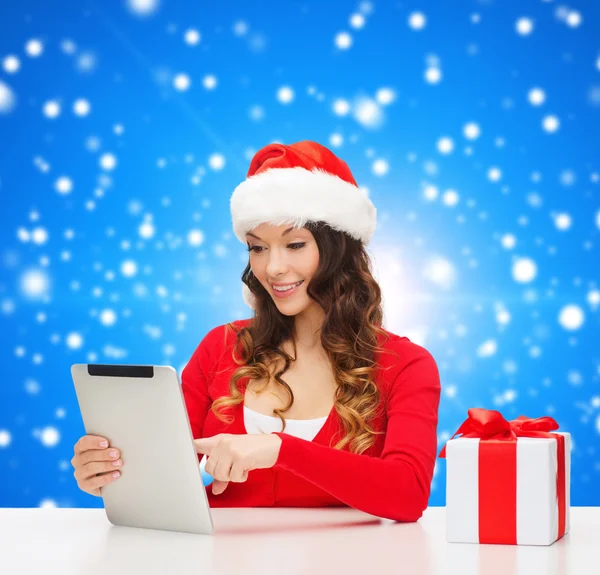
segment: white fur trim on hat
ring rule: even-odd
[[[310,171],[302,167],[272,168],[248,178],[236,187],[231,197],[230,204],[235,236],[242,242],[246,244],[245,233],[264,223],[282,225],[287,223],[301,228],[308,221],[324,221],[333,228],[345,232],[367,245],[376,227],[376,209],[364,190],[332,174],[318,168]]]
[[[245,283],[242,282],[242,289],[244,302],[250,307],[255,310],[256,300],[256,299],[254,295]]]

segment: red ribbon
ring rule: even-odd
[[[558,540],[564,535],[566,520],[565,447],[564,435],[548,432],[558,429],[559,425],[553,418],[546,416],[534,419],[520,416],[516,419],[508,421],[497,411],[471,407],[468,411],[468,417],[454,434],[451,439],[462,433],[461,438],[480,438],[479,448],[479,543],[517,544],[517,523],[516,496],[517,474],[516,461],[517,437],[525,437],[556,438],[558,466],[557,473],[557,492],[559,517]],[[440,459],[446,457],[445,444],[439,455]]]

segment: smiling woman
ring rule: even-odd
[[[294,304],[297,310],[299,293],[305,291],[296,289],[303,285],[307,285],[318,267],[319,259],[319,250],[313,235],[307,228],[286,228],[286,225],[278,227],[268,224],[262,224],[246,235],[249,240],[250,264],[253,274],[266,290],[278,300],[283,300],[287,303],[291,303],[291,297],[297,294]],[[287,315],[296,315],[297,312],[287,312]]]
[[[258,393],[269,392],[262,403],[246,395],[246,405],[253,403],[258,412],[279,417],[285,432],[287,424],[283,414],[326,413],[334,404],[338,409],[346,431],[338,446],[350,445],[352,451],[362,453],[372,446],[378,433],[371,427],[381,403],[380,391],[373,381],[378,337],[386,337],[382,329],[381,290],[371,274],[370,261],[362,243],[344,232],[332,229],[324,222],[307,222],[303,228],[290,228],[286,225],[261,224],[246,235],[250,247],[261,247],[260,252],[251,251],[248,266],[241,278],[255,295],[257,306],[251,329],[243,330],[237,335],[244,348],[245,364],[231,379],[230,397],[219,398],[212,406],[218,418],[218,409],[244,401],[244,397],[236,392],[238,379],[249,376],[249,390]],[[283,292],[277,292],[277,284],[294,285],[298,286]],[[301,240],[303,249],[292,249],[289,245]],[[328,365],[329,370],[317,370],[320,364]],[[321,375],[314,386],[315,376],[319,371]]]
[[[375,228],[376,210],[366,194],[357,185],[347,165],[326,148],[310,141],[290,145],[272,144],[259,151],[252,160],[247,179],[232,194],[231,205],[235,234],[247,247],[250,259],[242,275],[244,299],[255,311],[253,318],[223,325],[208,333],[182,375],[182,385],[195,438],[220,437],[208,443],[210,468],[215,471],[221,500],[209,499],[212,504],[228,506],[299,505],[350,505],[369,513],[403,521],[416,521],[427,506],[436,455],[440,385],[438,368],[429,351],[382,328],[381,289],[371,274],[371,262],[365,248]],[[253,441],[250,430],[277,435],[281,441]],[[274,461],[271,469],[251,467],[258,457],[264,461]]]

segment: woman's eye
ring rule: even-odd
[[[294,243],[288,244],[287,248],[288,247],[294,250],[298,250],[306,245],[305,242],[297,242],[299,243]],[[264,249],[260,246],[248,246],[248,251],[251,252],[253,251],[257,253],[259,253]]]

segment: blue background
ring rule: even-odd
[[[70,462],[76,440],[85,433],[70,374],[72,363],[171,364],[180,372],[203,336],[214,326],[253,314],[243,302],[240,277],[249,254],[232,232],[228,201],[236,185],[244,180],[252,154],[268,143],[314,140],[329,147],[349,164],[359,185],[366,187],[378,211],[378,227],[368,248],[385,297],[385,327],[426,347],[439,363],[443,389],[438,426],[440,448],[475,406],[500,410],[506,418],[552,416],[572,437],[572,505],[600,505],[600,460],[599,245],[600,9],[596,2],[570,2],[568,9],[553,1],[363,2],[220,2],[162,1],[151,13],[137,13],[125,2],[12,0],[0,6],[0,477],[0,507],[101,507],[103,501],[78,490]],[[430,505],[445,505],[445,460],[437,460]],[[44,52],[32,58],[25,48],[32,38],[41,41]],[[82,97],[91,105],[88,115],[74,114],[73,103]],[[517,33],[516,22],[525,16],[534,23],[530,34]],[[423,29],[410,26],[411,13],[422,11],[427,19]],[[72,191],[59,194],[55,184],[62,176],[71,179]],[[184,72],[190,79],[188,90],[176,89],[175,77]],[[544,90],[544,101],[535,105],[528,96],[534,87]],[[339,47],[335,37],[345,31],[352,39],[351,47]],[[195,46],[184,41],[189,27],[202,35]],[[49,100],[61,106],[56,118],[43,113]],[[560,119],[557,131],[543,129],[548,115]],[[289,103],[277,96],[285,85],[295,92]],[[470,121],[479,126],[479,137],[464,135]],[[427,80],[430,66],[442,73],[439,82]],[[15,72],[4,58],[16,55],[20,67]],[[213,90],[203,86],[207,74],[218,80]],[[448,154],[439,139],[450,138],[454,145]],[[349,113],[340,113],[339,100],[347,101]],[[490,168],[499,168],[501,179],[490,178]],[[105,153],[117,160],[112,169]]]

